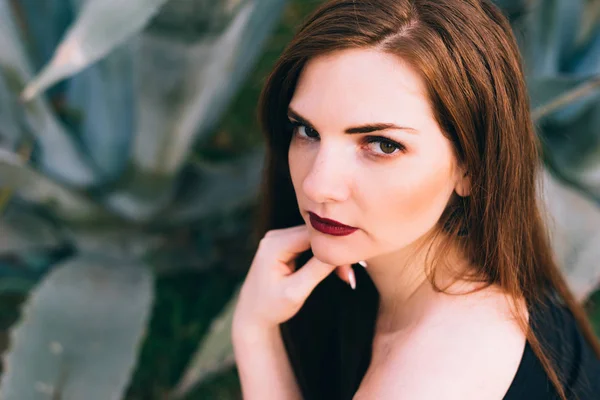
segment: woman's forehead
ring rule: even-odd
[[[430,107],[420,76],[409,66],[396,56],[374,50],[353,49],[336,52],[311,59],[304,68],[298,80],[294,94],[289,107],[302,115],[324,124],[331,120],[343,120],[347,126],[368,122],[418,123],[420,119],[433,119]]]

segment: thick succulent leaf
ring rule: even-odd
[[[239,293],[239,288],[238,288],[219,316],[213,320],[209,331],[202,340],[189,365],[183,374],[181,379],[174,389],[171,395],[175,399],[183,398],[187,394],[195,387],[216,374],[232,367],[235,365],[235,361],[231,337],[231,331],[233,316]]]
[[[38,243],[26,242],[27,237],[17,244],[14,249],[9,249],[9,251],[0,255],[0,279],[5,285],[6,289],[13,288],[17,290],[37,283],[54,267],[62,262],[73,254],[73,248],[70,243],[61,241],[63,237],[61,234],[54,244],[47,240],[47,243],[40,242]],[[15,251],[20,249],[20,253]]]
[[[511,11],[524,18],[511,19],[513,30],[524,58],[529,80],[534,90],[546,81],[551,83],[553,79],[582,83],[588,78],[597,77],[600,73],[600,2],[583,0],[494,0],[511,18]]]
[[[529,69],[537,76],[554,76],[564,71],[576,39],[581,23],[584,0],[539,0],[534,3],[526,17],[529,31],[529,39],[526,51],[527,55],[526,59]]]
[[[596,32],[592,37],[587,46],[579,55],[572,58],[570,65],[572,73],[581,76],[591,77],[600,75],[600,24],[597,24]]]
[[[153,279],[147,268],[137,262],[117,259],[102,255],[86,255],[73,259],[54,269],[34,291],[23,309],[22,318],[10,333],[10,349],[4,357],[4,371],[0,385],[0,396],[3,400],[44,399],[81,400],[120,400],[127,386],[147,324],[153,300]]]
[[[525,66],[529,76],[537,78],[554,77],[565,74],[580,77],[591,77],[600,73],[600,8],[597,1],[575,0],[494,0],[511,20],[515,35],[525,62]]]
[[[176,190],[174,177],[181,169],[197,138],[206,136],[216,124],[259,54],[263,44],[281,13],[285,0],[269,0],[247,1],[238,4],[215,2],[190,2],[186,0],[170,1],[139,39],[140,43],[134,62],[135,90],[135,137],[133,143],[132,162],[124,175],[104,201],[105,205],[123,217],[137,221],[147,221],[162,212],[173,200]]]
[[[27,49],[28,49],[33,71],[39,71],[51,58],[66,30],[71,25],[73,18],[73,11],[69,4],[68,0],[20,0],[11,2],[26,38]],[[65,81],[49,89],[47,93],[47,98],[61,98],[65,87]],[[24,88],[20,87],[19,93]]]
[[[51,180],[42,175],[25,164],[16,154],[0,149],[0,188],[14,189],[18,195],[30,202],[45,207],[55,216],[66,221],[75,221],[110,220],[111,216],[101,209],[91,201]]]
[[[588,106],[578,118],[566,121],[548,120],[540,122],[540,134],[548,166],[558,173],[562,178],[572,183],[600,201],[600,100]]]
[[[27,293],[34,287],[36,282],[33,280],[20,277],[6,276],[2,276],[0,279],[0,294],[10,293],[23,294]]]
[[[47,220],[34,213],[30,210],[25,211],[14,207],[9,207],[0,218],[0,254],[27,252],[36,249],[58,247],[62,242],[60,232]]]
[[[130,163],[129,167],[115,186],[117,188],[103,199],[104,206],[125,219],[138,222],[144,222],[151,221],[159,213],[171,203],[175,192],[175,187],[176,181],[173,176],[154,174],[146,170],[140,170]]]
[[[51,61],[27,86],[23,93],[23,99],[31,99],[39,93],[57,82],[78,72],[87,66],[104,56],[144,27],[151,17],[155,15],[166,0],[129,0],[125,2],[118,0],[87,0],[81,9],[74,24],[70,27],[64,39],[56,50]]]
[[[180,174],[177,186],[180,190],[176,194],[173,180],[169,176],[131,175],[122,183],[128,190],[112,192],[104,202],[109,208],[123,217],[137,221],[152,221],[154,225],[167,226],[177,225],[206,217],[215,213],[224,213],[248,204],[256,198],[259,188],[265,148],[259,147],[236,160],[217,164],[195,160]],[[159,211],[161,218],[154,218]]]
[[[182,179],[184,188],[174,202],[162,216],[161,224],[180,224],[184,222],[198,220],[216,213],[227,213],[238,207],[248,204],[256,199],[260,186],[261,173],[263,166],[264,148],[260,147],[237,160],[223,165],[204,162],[196,162],[190,165],[190,169],[183,174]]]
[[[132,65],[132,55],[131,42],[114,50],[103,59],[74,76],[69,82],[66,95],[68,106],[82,115],[82,120],[77,129],[85,151],[104,179],[109,181],[113,180],[121,173],[127,165],[133,128],[134,108],[133,90],[134,80]]]
[[[27,33],[27,39],[31,53],[31,59],[34,70],[39,70],[50,60],[57,46],[60,42],[65,33],[66,29],[71,25],[73,18],[73,10],[68,0],[20,0],[17,2],[11,2],[24,25]]]
[[[0,72],[0,147],[9,150],[15,150],[20,142],[22,136],[20,116],[21,115],[21,111],[13,96],[12,97],[4,76]]]
[[[99,226],[89,226],[81,225],[72,227],[68,226],[64,227],[64,234],[74,246],[79,251],[94,253],[104,253],[111,254],[111,256],[123,258],[128,257],[142,258],[146,255],[148,251],[160,246],[162,244],[163,238],[157,233],[150,233],[140,227],[130,225],[126,225],[119,221],[115,223],[110,223],[105,222]]]
[[[562,76],[543,78],[531,78],[528,83],[530,97],[533,110],[533,116],[536,120],[543,119],[547,122],[563,123],[567,124],[580,117],[591,107],[592,107],[600,101],[600,77],[596,80],[573,76]]]
[[[179,0],[165,5],[170,20],[166,22],[161,20],[162,13],[157,17],[157,21],[142,35],[136,74],[139,78],[137,89],[136,135],[133,156],[137,168],[154,172],[159,175],[171,175],[179,170],[192,148],[193,143],[211,133],[263,48],[265,41],[281,14],[286,0],[263,0],[245,1],[228,13],[223,10],[232,7],[228,2],[198,2],[206,12],[199,23],[195,21],[196,16],[168,8],[180,7],[185,11],[190,7],[186,1]],[[224,19],[229,20],[222,32],[215,32],[203,24],[211,16],[218,16],[219,24]],[[188,31],[203,33],[195,37],[189,37]],[[154,82],[150,86],[144,82]]]
[[[503,12],[508,13],[512,11],[513,12],[524,9],[527,5],[527,0],[493,0],[493,4],[494,2]]]
[[[582,26],[579,32],[575,49],[571,52],[571,56],[568,61],[568,65],[567,70],[576,75],[589,77],[598,76],[600,73],[600,2],[596,0],[592,1],[587,1],[587,6],[583,13],[582,22]]]
[[[26,125],[19,128],[33,135],[39,146],[36,157],[36,161],[45,172],[54,178],[75,186],[85,186],[93,184],[96,176],[85,159],[80,153],[73,139],[52,113],[46,101],[42,98],[37,98],[26,105],[23,109]],[[15,24],[15,17],[9,4],[8,0],[0,0],[0,71],[9,89],[9,95],[16,99],[27,81],[31,78],[32,74],[30,65],[24,50],[23,42]]]
[[[548,213],[548,218],[553,247],[568,282],[578,299],[582,301],[596,288],[600,285],[600,245],[600,205],[576,189],[567,185],[556,178],[546,170],[542,177],[542,187],[541,196]]]
[[[74,76],[71,80],[60,85],[60,90],[66,94],[65,107],[81,116],[81,122],[73,127],[82,143],[82,147],[104,180],[112,180],[122,171],[127,161],[131,134],[133,130],[132,124],[133,112],[132,90],[133,82],[130,46],[119,46],[103,59]],[[20,9],[26,18],[30,40],[37,56],[34,61],[41,61],[41,65],[36,65],[37,70],[49,61],[65,32],[72,22],[73,13],[78,13],[87,0],[49,0],[42,3],[36,0],[24,0],[19,3]]]

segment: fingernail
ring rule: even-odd
[[[365,261],[359,261],[358,264],[359,264],[365,268],[367,267],[367,265]]]
[[[356,287],[356,283],[355,276],[353,270],[350,270],[348,274],[348,276],[351,288],[354,290]]]

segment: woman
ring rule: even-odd
[[[506,18],[486,0],[333,0],[321,5],[302,25],[266,81],[259,104],[259,117],[266,135],[268,154],[264,182],[263,215],[257,238],[262,238],[238,299],[231,331],[244,399],[440,399],[455,400],[506,399],[600,399],[600,346],[580,305],[576,303],[557,267],[537,199],[538,152],[519,53]]]

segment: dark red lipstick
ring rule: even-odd
[[[352,233],[358,229],[358,228],[353,227],[345,225],[337,221],[325,218],[321,218],[316,214],[309,212],[311,225],[317,230],[324,233],[336,236],[343,236],[348,235]]]

